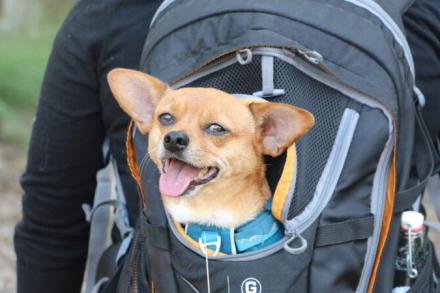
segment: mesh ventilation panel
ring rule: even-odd
[[[349,100],[342,94],[304,74],[293,66],[280,60],[275,60],[275,73],[274,82],[276,87],[285,89],[286,95],[272,99],[273,101],[282,102],[286,102],[305,109],[312,113],[315,118],[315,126],[303,137],[297,142],[297,175],[295,192],[290,206],[288,218],[292,218],[302,211],[313,196],[317,183],[326,164],[334,142],[343,112],[348,105]]]

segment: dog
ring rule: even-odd
[[[229,94],[213,88],[187,88],[173,89],[165,83],[150,75],[138,71],[118,68],[111,71],[108,75],[109,85],[120,107],[132,118],[140,132],[149,135],[148,151],[149,155],[160,171],[159,187],[164,207],[174,221],[183,225],[196,224],[225,229],[236,229],[259,216],[272,196],[265,175],[264,155],[277,157],[308,131],[314,124],[314,116],[304,109],[281,103],[244,102]]]

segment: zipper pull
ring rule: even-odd
[[[287,235],[291,236],[288,241],[287,240],[284,244],[284,250],[289,253],[294,255],[301,254],[307,250],[308,244],[307,240],[300,234],[296,232],[293,232],[293,234]],[[293,247],[290,245],[297,241],[295,240],[299,240],[300,244],[299,246]]]
[[[322,63],[324,59],[322,55],[318,52],[313,50],[303,49],[297,49],[298,53],[299,53],[306,59],[310,62],[316,65],[318,65]]]
[[[250,49],[243,49],[236,52],[236,58],[239,64],[242,65],[246,65],[252,62],[253,53],[252,52]]]

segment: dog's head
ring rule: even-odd
[[[232,202],[237,206],[250,204],[239,201],[241,194],[246,193],[241,189],[248,188],[259,197],[268,195],[267,184],[264,173],[265,169],[262,155],[278,156],[288,147],[311,128],[314,122],[313,116],[308,112],[290,105],[277,103],[245,103],[222,91],[210,88],[185,88],[173,90],[168,85],[149,75],[137,71],[122,69],[114,69],[108,76],[110,87],[120,105],[134,121],[141,132],[149,134],[148,153],[161,172],[159,186],[166,208],[178,222],[197,221],[197,214],[206,213],[211,219],[226,205]],[[258,205],[264,205],[265,198],[257,198]],[[188,211],[181,211],[183,205]]]

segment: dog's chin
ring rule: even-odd
[[[203,186],[204,186],[215,181],[219,175],[220,169],[215,166],[198,166],[186,161],[172,157],[162,159],[162,164],[161,177],[159,183],[159,188],[162,195],[163,196],[177,199],[191,197],[197,194]]]

